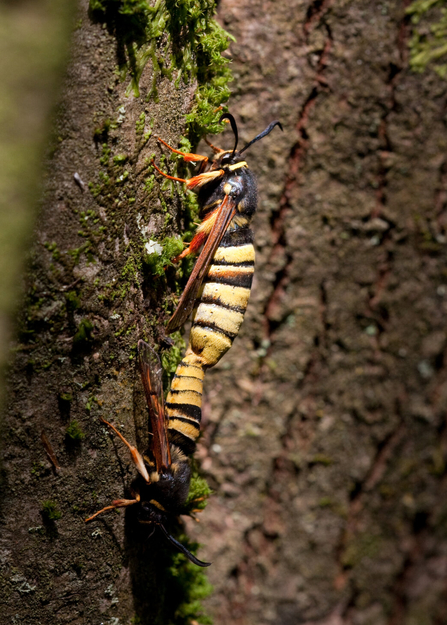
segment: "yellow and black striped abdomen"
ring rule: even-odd
[[[247,306],[253,277],[255,256],[252,231],[248,228],[240,228],[226,233],[216,252],[204,282],[198,302],[194,312],[190,337],[190,347],[193,353],[201,357],[204,367],[213,367],[229,349],[241,326]]]
[[[194,451],[196,440],[200,432],[203,381],[205,372],[201,358],[196,356],[189,347],[182,361],[178,366],[171,384],[171,388],[167,398],[165,408],[168,419],[168,426],[169,442],[177,445],[188,455]]]
[[[166,402],[166,414],[168,418],[168,431],[170,443],[177,445],[188,455],[194,453],[195,443],[200,433],[203,380],[206,369],[215,365],[231,346],[240,329],[248,302],[253,275],[255,254],[253,244],[253,236],[250,228],[238,228],[225,234],[216,252],[203,284],[193,316],[188,348],[182,361],[178,366]]]

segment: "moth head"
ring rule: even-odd
[[[226,166],[230,166],[240,162],[244,162],[244,158],[240,156],[239,152],[226,151],[219,154],[214,160],[212,166],[212,170],[219,169],[225,169]]]

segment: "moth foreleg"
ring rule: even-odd
[[[208,161],[208,157],[202,155],[198,155],[193,153],[185,153],[173,148],[163,140],[157,136],[157,140],[160,142],[173,152],[177,154],[181,155],[186,162],[195,162]]]
[[[91,517],[85,519],[85,523],[90,521],[99,515],[110,510],[122,507],[126,507],[134,504],[140,502],[140,497],[138,494],[135,499],[131,500],[122,499],[118,500],[114,500],[111,505],[105,507],[91,516]]]

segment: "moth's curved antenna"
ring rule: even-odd
[[[240,154],[246,150],[254,143],[266,136],[272,131],[275,126],[279,126],[282,131],[283,131],[283,127],[279,121],[274,121],[262,132],[246,145],[244,147],[241,151],[240,149]]]
[[[238,142],[238,132],[236,122],[233,116],[229,113],[225,113],[220,117],[219,122],[220,124],[223,120],[227,119],[229,120],[235,137],[235,144],[232,153],[232,157],[236,151],[237,146]]]
[[[172,536],[168,532],[164,526],[161,523],[159,526],[162,530],[168,540],[181,552],[193,563],[201,567],[207,567],[211,565],[211,563],[204,562],[195,557],[189,550]]]

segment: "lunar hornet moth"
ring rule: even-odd
[[[170,534],[167,527],[172,520],[183,514],[188,514],[186,503],[189,492],[191,479],[190,446],[183,443],[183,436],[171,423],[168,430],[168,421],[164,405],[162,378],[162,368],[158,355],[148,344],[141,340],[138,343],[139,364],[149,412],[152,434],[150,447],[143,455],[127,441],[114,425],[106,421],[102,420],[121,440],[128,447],[133,462],[139,474],[137,481],[133,486],[132,499],[118,499],[88,518],[86,522],[91,521],[100,514],[113,509],[135,505],[139,507],[137,515],[139,522],[151,525],[160,529],[167,539],[193,563],[205,568],[211,564],[204,562],[195,557],[190,551]]]
[[[256,181],[242,154],[250,146],[270,133],[277,125],[283,130],[278,120],[273,122],[242,149],[237,152],[238,134],[236,123],[232,115],[224,114],[220,119],[229,120],[235,137],[234,150],[225,151],[211,145],[216,157],[211,161],[205,156],[183,153],[160,141],[171,150],[181,155],[187,162],[200,162],[199,172],[193,178],[186,180],[168,176],[155,167],[163,176],[185,183],[188,189],[197,192],[202,215],[202,223],[189,247],[180,254],[179,259],[203,247],[175,312],[167,326],[167,333],[179,329],[194,308],[192,324],[187,351],[174,376],[166,404],[170,437],[181,440],[184,449],[192,454],[200,431],[203,381],[206,370],[215,365],[230,348],[240,329],[248,303],[254,270],[255,253],[250,223],[257,206],[257,194]]]
[[[192,242],[175,260],[179,260],[202,249],[177,307],[166,328],[168,334],[180,328],[187,319],[194,308],[198,308],[194,318],[195,327],[202,326],[226,335],[231,342],[238,332],[246,308],[253,275],[254,261],[253,234],[250,224],[257,207],[257,187],[255,178],[242,154],[253,144],[269,134],[277,126],[282,127],[279,121],[274,121],[238,152],[238,131],[234,117],[230,114],[223,114],[219,121],[229,120],[235,139],[234,150],[224,150],[209,144],[216,156],[211,160],[205,156],[182,152],[173,148],[161,139],[157,139],[173,152],[181,155],[186,162],[200,162],[198,173],[190,179],[183,179],[170,176],[163,172],[153,163],[156,170],[165,177],[186,184],[187,189],[197,193],[202,221]],[[233,312],[241,314],[231,325],[231,330],[226,329],[223,319]],[[216,311],[210,319],[210,306]]]

